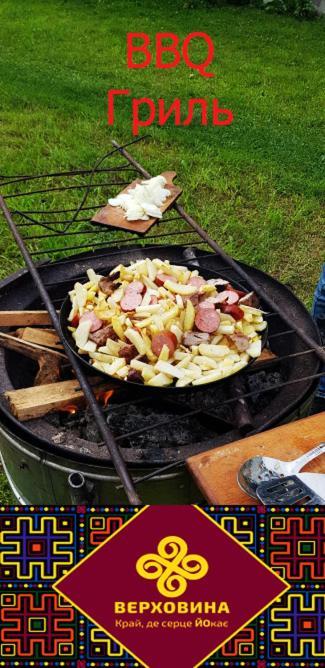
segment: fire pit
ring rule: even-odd
[[[269,330],[269,352],[235,378],[229,377],[216,386],[203,388],[198,392],[185,391],[175,397],[167,392],[163,397],[143,395],[131,387],[108,388],[91,378],[96,399],[112,439],[142,500],[147,503],[184,503],[199,499],[199,494],[184,467],[186,457],[305,414],[319,376],[320,366],[317,329],[306,309],[290,290],[260,270],[230,261],[225,254],[216,252],[201,234],[187,225],[172,232],[175,223],[185,222],[171,210],[146,238],[137,244],[124,232],[100,232],[87,221],[98,206],[98,200],[91,206],[83,204],[74,220],[65,229],[67,212],[53,208],[39,211],[35,206],[27,211],[15,210],[19,221],[16,228],[31,248],[30,257],[40,261],[36,270],[52,304],[57,310],[76,280],[81,280],[90,266],[102,274],[119,263],[127,264],[141,258],[159,256],[177,264],[190,263],[193,268],[208,269],[229,280],[238,281],[247,292],[253,283],[262,296],[262,307],[266,310]],[[96,417],[80,396],[77,383],[69,403],[29,420],[13,409],[17,390],[33,386],[38,368],[34,360],[24,357],[15,350],[0,348],[0,434],[3,463],[14,492],[21,503],[100,503],[125,502],[126,496],[116,470],[116,463],[108,450]],[[23,270],[0,282],[0,311],[37,311],[48,307],[29,271]],[[60,383],[73,382],[74,374],[68,359],[62,366]],[[49,196],[53,193],[48,184],[46,189],[38,188],[35,193]],[[115,168],[120,174],[131,166],[128,162]],[[93,176],[82,187],[89,193]],[[106,184],[96,188],[104,191],[107,199]],[[277,304],[276,311],[269,307],[270,301]],[[8,197],[23,197],[20,191]],[[3,329],[8,334],[17,326]],[[26,181],[28,177],[20,177],[19,184]],[[297,328],[306,334],[303,339]],[[169,240],[179,242],[170,246]]]

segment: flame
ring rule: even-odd
[[[114,392],[114,390],[107,390],[99,389],[101,390],[97,390],[95,394],[97,401],[100,401],[103,405],[105,407],[107,406],[110,399]]]
[[[112,390],[106,390],[108,391],[103,391],[101,398],[101,400],[103,403],[104,407],[107,407],[108,404],[110,399],[114,393],[114,391]]]
[[[72,404],[67,404],[67,405],[60,408],[60,412],[65,412],[71,415],[73,415],[77,413],[78,412],[78,408],[76,405]]]
[[[110,399],[114,392],[114,390],[106,390],[100,389],[95,392],[96,399],[103,404],[104,407],[107,407]],[[75,415],[79,411],[79,407],[72,403],[65,406],[60,407],[59,411],[66,413],[70,415]],[[83,401],[81,404],[81,408],[85,407]]]

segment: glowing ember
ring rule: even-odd
[[[65,412],[71,415],[77,414],[78,408],[76,405],[72,404],[67,404],[67,405],[60,408],[60,412]]]

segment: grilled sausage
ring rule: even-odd
[[[140,281],[134,280],[136,281],[132,281],[128,286],[126,290],[126,292],[130,292],[143,293],[143,292],[145,288],[144,284]]]
[[[120,302],[121,309],[125,312],[134,311],[141,304],[142,300],[142,295],[134,290],[127,289],[125,293]]]
[[[199,303],[198,307],[199,311],[201,309],[215,310],[215,307],[213,302],[208,300],[203,300],[203,301]]]
[[[138,355],[138,352],[136,348],[133,344],[126,344],[120,348],[119,353],[118,352],[119,357],[125,358],[126,362],[127,363],[128,363]]]
[[[113,278],[111,276],[107,276],[100,279],[99,284],[99,288],[105,295],[109,296],[113,293],[116,288],[116,286],[113,282]]]
[[[154,282],[160,287],[164,285],[165,281],[170,280],[174,281],[175,280],[173,276],[162,272],[158,272]]]
[[[103,321],[98,318],[93,311],[86,311],[80,318],[79,322],[90,321],[91,323],[90,332],[95,332],[101,328],[103,327]]]
[[[236,346],[239,351],[242,352],[246,351],[250,344],[250,339],[246,336],[243,334],[236,333],[234,334],[229,336],[229,340],[230,338]]]
[[[195,286],[197,289],[198,292],[200,288],[200,287],[206,284],[206,282],[202,277],[198,276],[194,276],[189,279],[188,284],[191,285]]]
[[[225,302],[229,304],[234,304],[239,301],[239,296],[236,290],[225,290],[221,292],[214,298],[213,297],[214,303],[223,303]]]
[[[171,357],[174,353],[178,344],[177,337],[171,332],[167,330],[155,334],[152,338],[152,351],[158,358],[164,345],[166,345],[169,349],[169,357]]]
[[[237,306],[237,304],[224,304],[224,303],[220,305],[222,312],[230,315],[237,321],[241,320],[244,316],[244,311]]]
[[[127,376],[127,381],[132,382],[140,383],[142,384],[145,382],[144,381],[141,374],[138,370],[134,369],[130,369]]]
[[[109,326],[107,326],[95,332],[91,333],[90,334],[89,339],[95,342],[98,347],[104,346],[106,343],[107,339],[117,340],[118,337],[114,331],[113,327]]]
[[[183,342],[184,346],[190,347],[194,345],[198,345],[205,342],[209,340],[209,334],[204,332],[188,332],[184,335]]]
[[[215,310],[210,308],[205,308],[200,307],[200,305],[197,313],[195,319],[195,324],[198,330],[208,333],[213,333],[218,329],[220,322],[220,317],[219,313]]]

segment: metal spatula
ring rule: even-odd
[[[305,453],[300,457],[291,461],[283,461],[278,459],[265,456],[256,456],[246,461],[241,467],[238,473],[238,483],[242,490],[252,497],[256,497],[256,490],[259,484],[273,478],[283,477],[296,474],[309,462],[325,452],[325,442],[322,442],[309,451]]]
[[[304,480],[304,473],[299,476],[292,475],[281,478],[276,478],[263,482],[257,487],[256,494],[257,498],[265,505],[276,504],[282,504],[293,505],[297,504],[304,505],[324,504],[325,498],[318,495]],[[320,476],[324,479],[322,483],[324,486],[325,474],[309,474],[307,478],[308,482],[312,482],[312,476],[319,478]]]

